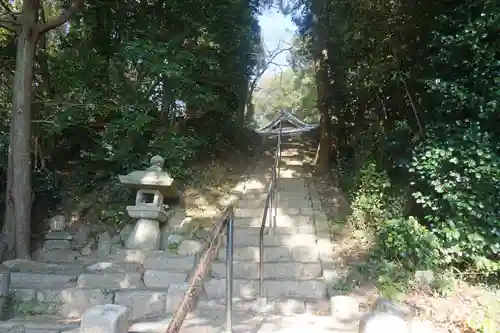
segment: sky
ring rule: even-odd
[[[296,28],[289,16],[285,17],[282,13],[275,9],[270,9],[259,16],[259,22],[261,27],[261,31],[267,50],[276,50],[279,46],[282,48],[287,46],[283,43],[290,42],[296,30]],[[284,52],[277,56],[274,62],[284,66],[288,66],[287,61],[288,52]],[[271,65],[263,76],[281,71],[279,67]]]

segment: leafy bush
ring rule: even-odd
[[[413,195],[424,210],[424,220],[434,234],[441,240],[441,262],[457,266],[470,265],[486,274],[500,270],[498,259],[500,252],[500,203],[498,199],[500,192],[500,156],[496,154],[489,137],[475,124],[470,127],[449,135],[446,140],[430,139],[417,148],[409,169],[415,178]]]
[[[359,226],[364,225],[376,226],[388,219],[401,216],[403,209],[403,203],[401,193],[392,193],[391,182],[386,172],[378,170],[376,165],[373,160],[368,159],[357,173],[351,177],[349,193],[352,211],[351,222]]]
[[[439,262],[440,250],[440,245],[437,237],[430,231],[419,223],[417,219],[413,217],[407,218],[400,218],[389,220],[382,224],[376,232],[376,237],[379,253],[383,258],[399,262],[408,270],[426,269],[433,268]]]

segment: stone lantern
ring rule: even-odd
[[[178,195],[177,189],[174,186],[174,179],[165,171],[163,171],[164,159],[160,156],[153,156],[150,161],[151,166],[142,171],[133,171],[127,175],[119,176],[120,182],[127,187],[137,189],[135,204],[127,206],[126,209],[130,217],[138,219],[132,233],[125,243],[126,248],[132,249],[151,250],[158,250],[160,247],[160,223],[165,223],[171,214],[168,210],[168,206],[164,204],[164,198]]]

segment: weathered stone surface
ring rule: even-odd
[[[128,240],[134,229],[134,224],[126,224],[122,229],[119,234],[121,241],[124,243]]]
[[[78,324],[70,322],[62,321],[60,317],[49,316],[43,315],[37,315],[39,316],[23,317],[22,318],[16,317],[4,322],[0,322],[0,332],[6,332],[11,327],[20,325],[24,326],[25,330],[30,333],[58,333],[67,330],[72,329],[78,326]]]
[[[155,250],[159,250],[160,246],[160,228],[158,220],[145,219],[141,219],[137,221],[137,222],[130,236],[126,242],[126,247],[129,249]]]
[[[304,262],[318,262],[318,254],[315,247],[305,246],[298,246],[294,247],[280,246],[275,247],[267,246],[264,249],[264,261],[271,262],[291,261]],[[248,246],[246,247],[234,247],[233,257],[234,261],[246,261],[259,262],[259,246]],[[225,261],[226,253],[226,249],[221,247],[218,258],[222,261]]]
[[[130,272],[126,273],[96,273],[82,274],[78,276],[77,286],[81,288],[94,288],[117,289],[129,289],[138,288],[142,286],[141,277],[141,273],[135,273]]]
[[[172,234],[167,237],[166,246],[165,250],[166,249],[170,249],[174,248],[179,247],[182,242],[185,238],[185,236],[180,234]]]
[[[70,289],[56,290],[49,290],[39,291],[37,294],[37,300],[40,302],[51,303],[55,303],[58,310],[58,314],[64,317],[75,318],[79,318],[88,309],[94,306],[103,304],[112,303],[113,297],[112,293],[106,291],[101,289],[91,289],[69,288]]]
[[[98,272],[115,273],[138,272],[143,272],[143,267],[140,263],[126,262],[122,262],[105,261],[101,262],[97,262],[87,267],[88,272],[100,273]]]
[[[74,283],[78,275],[76,274],[67,275],[59,274],[54,274],[46,273],[48,274],[38,273],[29,273],[11,272],[11,284],[14,286],[24,286],[28,285],[33,286],[38,286],[57,285],[61,286],[70,283]]]
[[[266,228],[269,232],[273,232],[277,235],[285,237],[292,235],[301,234],[315,234],[315,228],[313,223],[307,224],[296,225],[286,226],[277,226],[274,228],[269,227],[269,222],[266,223]],[[260,224],[259,227],[237,227],[234,232],[237,237],[258,237],[260,232]]]
[[[0,297],[4,296],[8,296],[10,286],[11,276],[10,272],[11,268],[5,265],[1,264],[0,265]]]
[[[72,234],[68,232],[62,231],[50,231],[45,235],[45,239],[48,240],[62,240],[71,241],[73,238]]]
[[[71,263],[75,262],[80,255],[79,251],[70,250],[72,251],[64,250],[60,250],[56,249],[54,250],[38,250],[34,252],[33,257],[36,261],[51,262],[64,262]]]
[[[289,209],[294,209],[311,208],[312,206],[310,201],[305,199],[288,199],[282,198],[282,199],[278,201],[278,207],[286,209],[285,210]]]
[[[188,283],[183,283],[185,284],[173,284],[169,286],[168,291],[166,305],[166,312],[168,313],[172,313],[177,310],[183,297],[189,285]],[[193,305],[193,308],[196,304],[196,300],[195,298]],[[204,294],[204,290],[199,293]]]
[[[383,333],[387,332],[389,327],[391,332],[404,333],[411,333],[410,326],[405,320],[398,316],[392,314],[386,313],[370,313],[362,317],[359,326],[359,333]]]
[[[266,280],[264,284],[267,297],[285,298],[319,299],[323,299],[327,297],[326,286],[322,280],[314,280],[297,280],[293,281],[279,280]]]
[[[168,248],[168,238],[173,232],[173,230],[167,222],[166,224],[165,224],[161,226],[160,237],[160,249],[163,250],[167,250]]]
[[[173,284],[182,284],[186,281],[187,274],[183,273],[177,273],[165,271],[157,270],[152,270],[150,269],[145,271],[144,276],[144,283],[147,287],[156,288],[167,288]]]
[[[130,311],[127,307],[119,305],[109,304],[104,305],[99,305],[88,310],[83,314],[80,327],[80,333],[128,333]]]
[[[296,280],[320,277],[322,273],[322,268],[320,262],[312,263],[288,262],[275,262],[271,263],[264,263],[264,279],[271,279]],[[234,278],[249,279],[259,279],[259,264],[250,262],[235,262],[233,265],[234,273]],[[212,265],[212,276],[216,278],[225,278],[226,274],[226,267],[225,263],[217,262]]]
[[[167,291],[154,290],[120,290],[115,293],[115,297],[114,304],[123,305],[130,309],[130,319],[134,320],[137,319],[163,315],[165,313],[167,301]]]
[[[359,319],[359,303],[354,297],[338,295],[340,296],[334,296],[330,298],[330,315],[337,320],[342,320],[346,321]]]
[[[169,222],[169,224],[173,229],[174,232],[180,234],[185,234],[191,232],[195,224],[195,220],[191,217],[187,217],[179,218],[173,217]]]
[[[14,300],[25,302],[30,302],[36,300],[36,297],[37,293],[35,289],[25,288],[11,288],[10,291]]]
[[[250,280],[235,279],[233,282],[233,293],[234,297],[239,297],[245,299],[254,299],[258,294],[258,282],[255,280]],[[204,288],[206,292],[208,298],[214,298],[221,299],[225,297],[226,279],[212,279],[204,283]]]
[[[112,238],[108,231],[103,233],[101,233],[98,237],[98,243],[96,252],[98,256],[105,256],[110,254],[112,242]]]
[[[9,313],[9,307],[10,299],[9,295],[10,281],[10,268],[4,265],[0,265],[0,320],[4,320],[8,317]]]
[[[67,224],[67,220],[65,216],[63,215],[56,215],[52,217],[49,222],[49,226],[51,231],[61,231],[65,229]]]
[[[76,231],[74,237],[74,245],[78,248],[80,248],[84,246],[88,241],[91,233],[91,229],[89,225],[85,224],[81,224]]]
[[[277,234],[273,235],[269,234],[264,236],[264,242],[265,246],[287,246],[291,247],[300,246],[309,246],[314,247],[316,243],[316,236],[313,234],[302,234],[280,235]],[[239,234],[241,235],[235,234],[234,242],[235,246],[239,247],[248,246],[259,246],[259,238],[257,235]]]
[[[118,251],[110,257],[113,261],[122,262],[133,262],[142,264],[143,263],[146,256],[146,251],[130,249],[123,249]]]
[[[166,270],[174,272],[180,272],[187,273],[192,269],[195,262],[195,256],[182,256],[173,254],[173,253],[164,252],[157,256],[151,257],[146,257],[143,264],[145,269],[162,270]]]
[[[95,239],[89,239],[88,241],[83,247],[80,251],[80,253],[84,256],[89,256],[93,254],[96,250],[98,245]]]
[[[59,239],[49,239],[44,242],[43,249],[45,250],[64,249],[70,250],[71,248],[71,242],[67,240]]]
[[[281,214],[281,210],[278,210],[278,214],[276,217],[276,227],[290,228],[294,229],[298,227],[302,227],[304,225],[313,225],[314,223],[312,216],[289,216]],[[259,216],[253,217],[237,217],[235,220],[235,228],[247,228],[249,227],[260,228],[262,221],[262,211]],[[266,222],[269,223],[269,221]]]
[[[321,238],[317,240],[317,246],[319,258],[321,261],[326,263],[333,262],[333,246],[334,246],[330,239]]]
[[[195,255],[203,250],[204,246],[204,245],[201,241],[195,240],[183,240],[180,244],[177,252],[178,252],[179,255]]]

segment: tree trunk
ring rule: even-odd
[[[32,200],[31,191],[31,160],[30,139],[31,105],[34,60],[38,34],[36,28],[38,12],[37,2],[24,1],[21,21],[22,25],[17,37],[16,66],[13,89],[13,107],[11,119],[8,164],[8,172],[6,200],[6,210],[3,231],[7,239],[7,249],[6,258],[30,258],[30,221]]]
[[[316,171],[320,173],[326,173],[330,171],[331,166],[332,148],[331,125],[331,119],[328,106],[328,78],[327,63],[325,58],[327,50],[326,45],[326,36],[324,28],[328,25],[324,24],[325,16],[325,8],[326,4],[324,0],[312,0],[311,6],[311,10],[313,17],[312,31],[313,35],[313,57],[315,69],[315,74],[317,89],[318,106],[321,116],[320,129],[321,135],[315,159]]]

